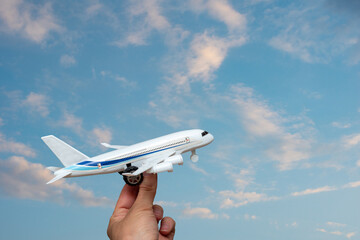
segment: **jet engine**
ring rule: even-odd
[[[165,160],[165,162],[169,162],[173,164],[173,165],[177,164],[179,165],[183,165],[183,159],[181,155],[179,154],[174,156],[168,158],[168,159]]]
[[[151,173],[159,173],[167,171],[169,172],[173,172],[173,164],[170,162],[164,162],[159,164],[158,164],[150,169],[148,172]]]

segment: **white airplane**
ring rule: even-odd
[[[57,156],[64,166],[64,168],[56,167],[47,167],[54,173],[55,177],[46,184],[52,183],[62,178],[76,177],[112,173],[117,172],[122,175],[126,183],[133,186],[141,183],[143,179],[143,172],[149,173],[172,172],[174,164],[183,165],[183,159],[181,154],[190,151],[192,152],[190,159],[194,162],[198,162],[198,155],[196,155],[196,149],[210,144],[214,139],[212,135],[206,131],[198,129],[181,131],[132,145],[128,146],[112,145],[103,142],[102,145],[108,148],[112,148],[117,150],[112,151],[90,158],[61,140],[52,135],[46,136],[41,138],[50,149]]]

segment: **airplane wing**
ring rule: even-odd
[[[57,175],[51,180],[48,182],[46,183],[49,184],[50,184],[58,180],[67,176],[71,174],[71,172],[69,171],[64,171],[64,172]]]
[[[100,144],[104,146],[104,147],[116,149],[122,149],[127,147],[128,146],[120,145],[111,145],[107,143],[102,143]]]
[[[121,175],[128,176],[135,176],[140,174],[150,169],[150,168],[163,161],[175,153],[175,151],[171,150],[169,150],[163,153],[152,157],[145,160],[144,162],[135,172],[131,173],[124,173]]]

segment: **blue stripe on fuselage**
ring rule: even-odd
[[[129,157],[118,159],[106,161],[99,161],[101,162],[93,161],[83,161],[74,165],[67,167],[66,168],[66,169],[73,170],[91,170],[98,169],[98,165],[99,163],[101,164],[101,168],[106,168],[111,166],[109,165],[113,165],[118,163],[127,162],[133,159],[138,158],[143,156],[152,154],[158,152],[170,149],[176,147],[181,146],[186,144],[188,143],[186,143],[178,145],[167,148],[166,148],[151,152],[139,155]]]

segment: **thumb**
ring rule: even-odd
[[[157,174],[152,174],[144,173],[144,179],[142,183],[141,183],[139,187],[139,191],[135,204],[138,205],[148,206],[152,208],[154,199],[156,194],[157,184]]]

